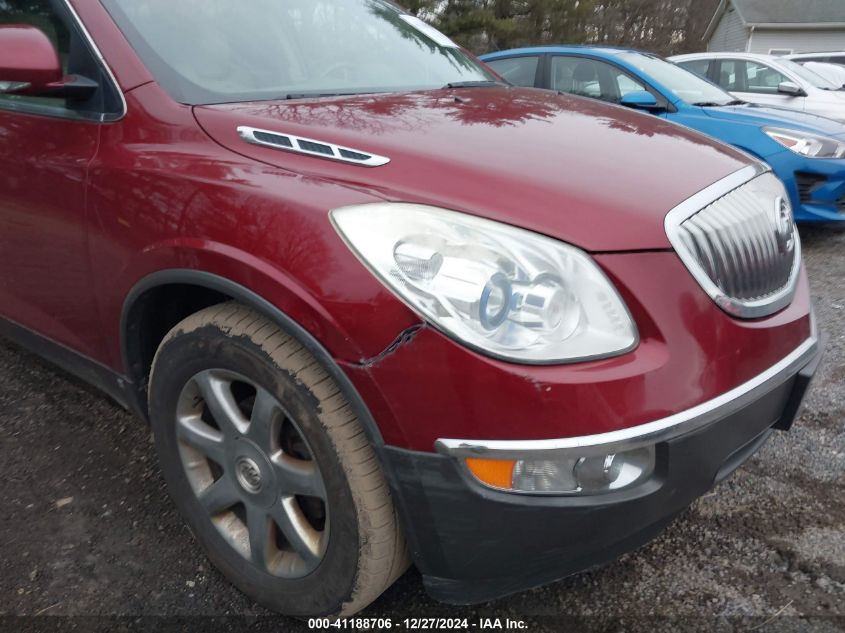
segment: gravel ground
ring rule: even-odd
[[[699,630],[845,631],[845,279],[845,232],[803,230],[803,239],[819,323],[829,337],[827,353],[802,416],[790,434],[776,434],[760,453],[724,483],[689,509],[658,540],[602,569],[471,609],[437,604],[426,596],[418,574],[412,569],[362,615],[369,617],[441,616],[470,618],[495,617],[525,620],[528,630],[651,630],[659,623]],[[0,473],[6,510],[0,513],[0,630],[129,630],[133,624],[147,630],[185,630],[198,624],[204,630],[288,630],[305,624],[273,617],[240,594],[209,566],[168,499],[146,427],[99,394],[13,346],[0,342]]]

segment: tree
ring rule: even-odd
[[[407,2],[407,6],[426,4],[426,17],[452,38],[476,53],[535,44],[568,43],[573,44],[581,43],[629,46],[666,54],[696,50],[702,48],[701,36],[719,0],[441,0],[433,3]]]
[[[402,2],[403,7],[410,13],[416,16],[425,16],[432,15],[437,6],[440,4],[440,0],[406,0]]]

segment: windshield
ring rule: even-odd
[[[778,59],[778,63],[791,72],[810,84],[818,88],[826,90],[836,90],[841,87],[836,84],[793,61],[785,59]]]
[[[841,86],[845,85],[845,67],[837,64],[816,62],[810,61],[800,65],[805,68],[830,81],[836,85]]]
[[[695,74],[676,65],[656,57],[639,53],[621,53],[618,57],[633,66],[670,91],[677,97],[692,105],[725,105],[737,102],[734,97],[720,88]]]
[[[176,100],[189,105],[341,94],[354,94],[439,88],[451,84],[495,81],[495,77],[445,36],[386,0],[250,0],[247,10],[245,3],[228,0],[101,0],[157,80]]]

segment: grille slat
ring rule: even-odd
[[[793,293],[800,261],[800,245],[783,186],[771,173],[764,173],[718,196],[699,210],[679,216],[673,211],[667,219],[667,229],[674,246],[695,277],[722,308],[738,316],[755,317],[773,313],[788,303]]]
[[[726,279],[730,296],[736,296],[753,283],[749,269],[751,263],[745,261],[744,252],[745,241],[740,234],[742,223],[738,217],[731,217],[728,210],[722,206],[714,208],[714,221],[718,227],[716,235],[724,246],[728,263]]]
[[[759,225],[755,216],[744,201],[738,201],[737,208],[737,212],[743,222],[754,229],[748,235],[747,239],[743,241],[743,248],[745,253],[747,265],[747,278],[748,286],[753,292],[758,293],[764,291],[760,282],[762,275],[761,263],[765,261],[765,252],[759,238]]]
[[[750,235],[754,248],[754,255],[753,274],[756,282],[752,289],[758,295],[765,293],[765,274],[766,262],[771,260],[775,254],[772,242],[773,237],[765,217],[761,214],[756,213],[752,198],[744,194],[738,205],[750,225]]]

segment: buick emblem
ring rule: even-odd
[[[792,252],[795,244],[794,237],[794,227],[790,210],[787,201],[779,195],[774,202],[773,214],[775,239],[779,253],[784,254]]]
[[[258,466],[253,460],[246,457],[240,457],[236,464],[236,474],[238,481],[243,488],[251,493],[256,493],[260,491],[262,485],[261,472]]]

